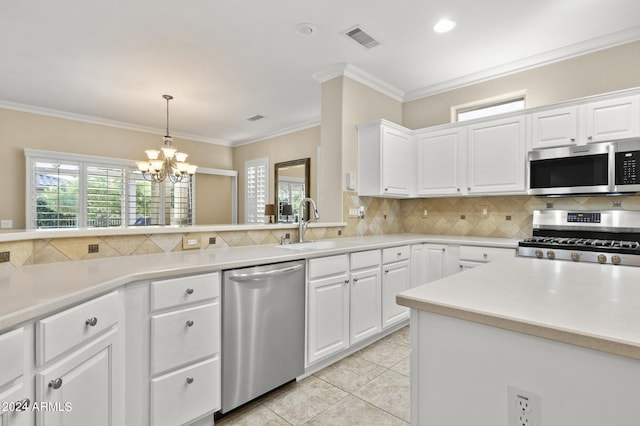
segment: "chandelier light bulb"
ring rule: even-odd
[[[188,156],[188,154],[181,152],[177,152],[175,153],[176,161],[179,162],[185,162],[185,161]]]

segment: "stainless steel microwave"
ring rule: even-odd
[[[637,171],[640,166],[640,139],[624,141],[530,151],[528,155],[528,193],[535,195],[593,194],[610,194],[634,192],[640,191],[640,176]]]

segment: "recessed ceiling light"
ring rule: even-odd
[[[456,26],[456,22],[448,18],[444,18],[440,20],[433,26],[433,30],[438,33],[445,33],[451,31]]]
[[[310,37],[316,35],[318,31],[317,27],[315,25],[308,23],[301,23],[296,26],[296,33],[301,36],[308,37]]]

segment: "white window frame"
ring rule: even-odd
[[[99,166],[122,167],[126,169],[137,169],[135,161],[117,158],[51,151],[32,149],[24,149],[26,160],[26,229],[36,229],[34,225],[36,218],[34,217],[35,209],[32,193],[35,189],[33,170],[35,163],[39,161],[51,160],[69,164],[75,164],[80,165],[79,194],[78,228],[87,229],[87,222],[86,207],[87,203],[86,166]],[[128,206],[122,209],[122,228],[127,227],[130,217]],[[123,189],[125,200],[129,198],[128,172]],[[165,185],[160,185],[160,204],[165,202]],[[166,214],[163,203],[162,206],[163,212],[160,216],[160,224],[164,225]],[[195,189],[193,193],[191,210],[195,213]],[[192,221],[196,220],[194,215]]]
[[[248,172],[250,167],[256,167],[265,166],[266,170],[264,182],[265,204],[268,203],[269,197],[269,165],[270,165],[268,156],[262,158],[254,159],[245,161],[244,172],[244,215],[245,223],[264,223],[264,213],[262,216],[262,221],[259,220],[260,216],[257,210],[257,200],[255,201],[256,207],[256,221],[250,220],[249,213],[249,207],[254,204],[254,200],[251,199],[248,189]]]
[[[512,112],[525,109],[526,107],[526,91],[518,91],[464,104],[452,107],[451,110],[451,122],[462,122],[478,118],[484,118],[508,112]],[[483,110],[492,111],[490,109],[522,100],[522,108],[505,111],[488,112],[484,115],[479,116],[462,120],[460,120],[460,114],[475,111],[481,112]]]

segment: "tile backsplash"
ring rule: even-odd
[[[532,212],[537,209],[604,210],[616,209],[631,210],[640,210],[640,195],[607,197],[573,197],[551,198],[527,196],[451,197],[401,200],[358,196],[356,192],[343,192],[343,216],[346,227],[314,227],[308,229],[306,238],[315,240],[353,236],[378,235],[393,233],[412,233],[521,239],[531,235]],[[293,242],[297,237],[297,229],[275,229],[271,230],[248,230],[192,233],[184,232],[153,234],[40,239],[0,243],[0,252],[10,252],[10,265],[17,266],[87,259],[181,251],[183,237],[200,238],[202,251],[211,248],[266,244],[278,244],[282,236],[289,232]],[[350,211],[364,206],[364,217],[350,216]],[[88,253],[88,245],[98,244],[98,253]],[[215,244],[208,244],[215,239]]]

